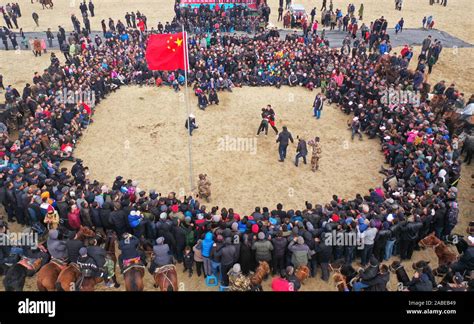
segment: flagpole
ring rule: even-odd
[[[189,117],[191,113],[191,109],[188,100],[189,99],[188,92],[188,82],[187,71],[189,66],[188,53],[188,38],[187,34],[184,29],[184,24],[182,24],[182,33],[185,38],[185,46],[183,46],[184,55],[185,77],[185,102],[187,113],[186,117],[188,121],[188,146],[189,168],[189,173],[190,191],[194,190],[193,172],[192,157],[192,144],[191,127]]]

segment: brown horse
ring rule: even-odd
[[[295,270],[295,275],[298,279],[301,284],[303,284],[305,280],[309,277],[310,271],[309,267],[302,265]]]
[[[457,254],[451,251],[447,245],[441,240],[435,236],[435,232],[433,232],[424,238],[419,242],[420,246],[424,248],[429,247],[434,247],[434,250],[438,258],[438,266],[447,265],[451,264],[457,260]]]
[[[347,283],[347,279],[345,276],[338,272],[337,272],[333,275],[333,279],[336,284],[336,287],[340,292],[349,291],[348,285]]]
[[[252,287],[257,288],[261,286],[261,284],[265,278],[269,275],[270,271],[270,269],[269,264],[265,261],[259,261],[259,265],[256,269],[255,273],[250,277],[250,280]]]
[[[40,4],[42,5],[42,9],[46,9],[45,8],[49,9],[53,9],[53,7],[54,5],[52,0],[40,0]]]
[[[153,275],[155,283],[154,286],[156,288],[160,287],[160,291],[178,291],[178,285],[177,274],[176,269],[174,265],[170,264],[156,269]]]
[[[142,265],[132,265],[124,270],[124,278],[126,291],[143,291],[144,287],[143,279],[145,272],[145,267]]]
[[[68,267],[68,264],[64,261],[60,260],[52,259],[49,263],[44,266],[38,271],[37,278],[37,287],[39,291],[54,291],[57,287],[56,283],[61,271]],[[95,236],[95,232],[90,229],[86,227],[81,226],[76,235],[75,238],[79,240],[84,240]],[[69,286],[65,286],[69,288],[64,290],[70,290]]]

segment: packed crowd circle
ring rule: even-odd
[[[191,277],[194,269],[198,277],[216,275],[224,286],[235,285],[232,275],[249,275],[261,261],[267,261],[273,274],[280,274],[274,284],[274,291],[300,287],[294,276],[294,268],[309,266],[310,276],[329,281],[330,262],[341,259],[347,266],[359,258],[364,271],[360,273],[361,287],[367,290],[386,290],[390,274],[382,263],[395,255],[402,260],[410,260],[421,239],[434,231],[437,237],[450,235],[459,217],[457,184],[460,177],[462,149],[472,156],[472,136],[462,145],[457,136],[450,132],[439,111],[430,102],[431,87],[422,80],[426,69],[422,57],[415,72],[408,69],[410,56],[392,53],[386,45],[389,40],[382,28],[369,30],[354,38],[349,35],[341,49],[330,48],[327,40],[316,34],[289,34],[283,41],[276,30],[266,30],[253,36],[214,33],[189,36],[189,82],[198,96],[244,86],[300,86],[311,90],[319,88],[328,102],[336,104],[353,119],[349,127],[353,133],[379,139],[388,167],[380,169],[386,176],[382,185],[349,199],[335,195],[329,203],[307,202],[300,209],[288,210],[282,205],[258,207],[250,213],[209,205],[195,196],[178,197],[176,193],[162,194],[158,190],[142,191],[136,181],[118,176],[111,186],[88,178],[88,168],[73,156],[74,147],[86,128],[93,123],[92,115],[97,103],[124,85],[170,86],[178,91],[184,82],[183,71],[161,72],[148,70],[145,58],[146,40],[151,32],[131,27],[120,31],[106,30],[106,36],[93,38],[74,32],[64,41],[68,46],[63,64],[52,52],[50,66],[41,73],[37,72],[21,93],[9,85],[5,92],[6,104],[14,114],[18,137],[14,139],[7,126],[0,123],[0,200],[9,219],[0,226],[4,235],[11,222],[31,226],[35,231],[46,234],[50,257],[76,263],[88,251],[95,260],[92,250],[65,244],[70,238],[69,232],[78,230],[81,225],[94,229],[113,230],[118,234],[121,261],[140,257],[146,262],[140,242],[155,244],[151,269],[171,263],[173,258],[184,265]],[[451,265],[454,280],[439,288],[425,266],[418,271],[406,288],[412,291],[440,289],[451,290],[460,285],[456,280],[474,270],[474,239],[469,237],[468,246],[457,261]],[[393,89],[419,92],[421,102],[391,103],[384,100],[384,94]],[[466,102],[459,91],[440,82],[434,87],[437,95],[443,94],[455,105],[463,106],[474,102],[473,96]],[[362,239],[362,249],[354,242],[343,245],[328,244],[328,236],[352,234]],[[1,246],[0,264],[12,263],[17,258],[15,246]],[[63,93],[94,100],[68,100]],[[60,164],[64,161],[75,161],[70,171]],[[202,17],[198,10],[197,16],[184,15],[188,21]]]

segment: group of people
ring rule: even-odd
[[[270,8],[263,0],[258,8],[256,15],[245,5],[237,4],[231,7],[227,7],[223,5],[216,4],[211,7],[210,5],[203,5],[192,8],[191,6],[181,6],[180,1],[175,2],[175,17],[172,21],[180,26],[183,25],[187,31],[197,34],[201,33],[224,32],[234,32],[241,31],[249,33],[253,33],[259,30],[263,30],[268,24],[270,12]]]
[[[41,73],[35,73],[32,82],[25,85],[22,93],[8,85],[5,95],[8,108],[19,113],[18,139],[12,140],[7,132],[0,133],[0,200],[8,216],[8,221],[36,227],[44,223],[50,231],[49,239],[67,243],[68,239],[61,236],[65,229],[77,231],[81,225],[96,229],[113,229],[120,239],[121,261],[142,257],[138,242],[155,243],[154,267],[170,262],[170,255],[200,275],[215,275],[226,286],[237,262],[244,276],[254,271],[259,261],[267,261],[273,273],[280,273],[286,281],[292,268],[307,266],[313,278],[320,270],[322,280],[329,280],[329,262],[342,259],[349,265],[359,256],[362,265],[374,278],[385,273],[379,274],[379,263],[397,254],[403,260],[411,259],[420,239],[433,231],[440,237],[450,234],[458,221],[459,213],[457,184],[460,176],[462,143],[454,133],[449,131],[439,111],[429,101],[430,86],[418,78],[421,71],[409,72],[407,59],[398,54],[370,52],[366,34],[348,42],[349,53],[329,47],[321,37],[291,34],[283,41],[273,29],[251,36],[223,35],[194,35],[189,38],[189,81],[191,85],[221,80],[239,86],[302,86],[311,90],[319,86],[326,99],[358,119],[360,132],[379,139],[388,167],[381,170],[386,176],[383,185],[351,198],[335,196],[328,204],[306,202],[303,208],[286,210],[281,203],[276,208],[258,207],[251,213],[238,213],[231,208],[207,207],[202,202],[211,192],[204,176],[199,196],[177,197],[174,192],[164,196],[155,190],[141,191],[137,182],[118,177],[111,187],[88,178],[88,168],[73,156],[73,150],[84,129],[89,126],[94,106],[83,102],[57,100],[57,94],[65,89],[78,93],[94,93],[96,104],[124,84],[155,84],[169,74],[182,75],[182,71],[166,73],[149,70],[144,57],[148,32],[126,27],[122,32],[107,30],[108,37],[93,39],[77,32],[64,42],[70,46],[63,63],[52,53],[50,66]],[[383,96],[391,89],[421,92],[420,104],[384,101]],[[474,241],[452,267],[461,274],[474,269]],[[321,148],[317,138],[306,143],[298,138],[297,164],[309,145],[313,148],[312,168],[317,169]],[[444,95],[464,107],[463,94],[453,87],[436,86],[437,95]],[[284,126],[278,137],[280,160],[285,160],[288,143],[294,141],[291,134]],[[334,245],[328,238],[337,234],[359,236],[364,244]],[[382,25],[369,31],[369,40],[375,43],[384,36]],[[3,263],[13,247],[2,247],[0,258]],[[71,170],[60,166],[63,160],[76,160]],[[69,258],[69,253],[63,252],[52,257]],[[376,287],[385,290],[386,281]],[[264,116],[271,121],[270,109]]]

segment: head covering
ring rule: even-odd
[[[238,224],[237,222],[233,222],[231,226],[231,230],[233,231],[237,231],[238,229]]]
[[[257,237],[258,237],[259,240],[261,240],[265,239],[265,234],[263,232],[259,232]]]
[[[259,232],[259,228],[258,224],[253,224],[251,228],[252,233],[257,234]]]
[[[81,248],[80,248],[79,252],[80,256],[86,256],[87,254],[87,248],[83,247]]]
[[[239,263],[235,263],[237,264],[234,264],[232,268],[232,272],[235,274],[237,274],[241,272],[241,267]]]
[[[303,245],[304,244],[304,240],[303,237],[299,236],[297,239],[297,243],[300,245]]]
[[[171,209],[173,213],[179,212],[178,211],[179,208],[177,204],[173,205],[172,204]]]
[[[159,237],[156,239],[156,243],[159,244],[163,244],[164,242],[164,237]]]
[[[164,212],[163,211],[160,215],[160,219],[164,219],[163,220],[167,218],[167,214]]]
[[[49,238],[53,239],[57,239],[59,234],[58,230],[52,229],[54,230],[50,230],[49,233]]]

